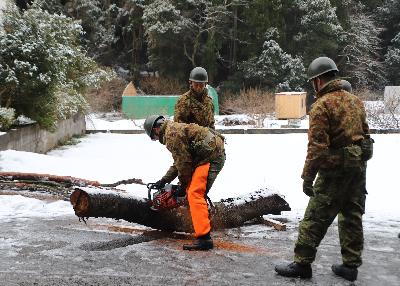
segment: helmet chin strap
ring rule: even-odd
[[[190,89],[194,95],[198,98],[200,98],[203,94],[204,96],[205,90],[205,88],[200,92],[195,91],[191,85],[190,88]]]
[[[314,78],[313,80],[312,78],[312,85],[315,92],[318,93],[320,89],[319,88],[318,84],[315,82],[319,79],[318,78]]]

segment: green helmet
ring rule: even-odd
[[[308,78],[308,80],[311,80],[317,77],[330,71],[334,71],[339,72],[338,68],[333,60],[327,57],[318,57],[312,61],[308,68],[307,74]]]
[[[190,73],[189,79],[190,81],[207,83],[208,81],[208,76],[207,72],[204,68],[200,67],[195,67]]]
[[[343,78],[340,82],[340,84],[342,88],[343,89],[351,93],[352,91],[352,87],[350,83],[351,82],[346,81],[348,80],[343,80]]]
[[[159,123],[159,120],[165,121],[165,117],[161,115],[151,115],[147,117],[144,123],[144,129],[147,135],[152,139],[153,139],[152,132],[153,128]]]

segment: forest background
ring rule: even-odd
[[[188,89],[188,74],[194,66],[203,66],[208,70],[210,84],[218,89],[222,103],[226,98],[234,99],[252,89],[257,94],[266,92],[311,90],[306,80],[306,69],[311,61],[318,56],[328,56],[335,60],[342,76],[351,83],[356,94],[373,100],[382,96],[385,85],[400,85],[400,1],[394,0],[163,0],[16,0],[17,10],[9,7],[4,11],[3,28],[0,40],[0,103],[2,107],[14,109],[16,115],[24,114],[36,120],[42,125],[50,128],[55,121],[81,109],[87,109],[87,102],[99,110],[118,109],[123,88],[131,81],[143,92],[149,94],[180,94]],[[31,112],[33,102],[39,102],[40,115]],[[51,105],[42,104],[52,98]],[[43,94],[43,100],[38,100],[38,94]],[[33,34],[31,45],[26,44]],[[49,106],[58,106],[56,112]]]

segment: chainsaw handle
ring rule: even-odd
[[[148,198],[150,202],[152,200],[151,195],[151,191],[157,188],[155,188],[155,183],[149,183],[147,184],[146,185],[146,186],[148,190]]]
[[[158,189],[156,187],[156,183],[147,183],[146,186],[148,189]]]

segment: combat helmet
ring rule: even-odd
[[[165,120],[165,117],[161,115],[149,115],[146,119],[144,123],[144,129],[147,135],[153,140],[153,136],[152,131],[154,127],[162,122],[166,121]]]
[[[349,82],[346,80],[342,79],[340,82],[341,87],[343,90],[347,90],[346,91],[351,93],[352,91],[352,87],[350,83],[351,82]]]
[[[195,67],[190,73],[189,80],[195,82],[200,82],[207,83],[208,81],[208,75],[206,70],[202,67]]]
[[[334,71],[339,72],[338,68],[333,60],[327,57],[318,57],[312,61],[308,68],[307,75],[309,81],[317,77],[330,71]]]

